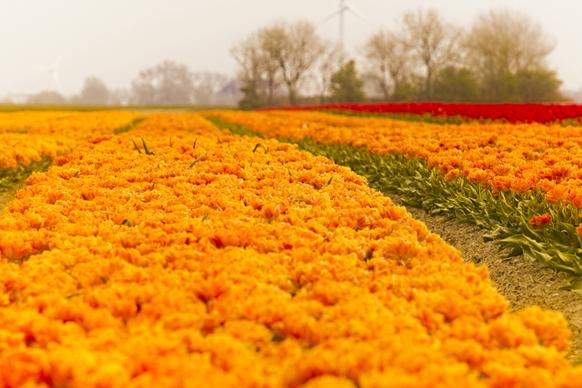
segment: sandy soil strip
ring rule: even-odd
[[[582,363],[582,293],[563,290],[559,289],[568,283],[568,275],[562,272],[558,272],[521,256],[506,258],[504,252],[499,250],[493,242],[484,242],[483,237],[485,232],[476,226],[449,219],[443,216],[432,216],[422,209],[406,207],[414,218],[425,223],[431,231],[438,234],[449,243],[461,251],[465,259],[488,267],[491,278],[497,288],[507,299],[515,311],[530,305],[537,305],[558,311],[564,314],[568,321],[572,332],[572,344],[568,359],[575,363]],[[391,197],[398,203],[398,198]]]

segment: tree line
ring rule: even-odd
[[[78,95],[67,98],[55,91],[44,91],[28,97],[29,104],[119,105],[233,105],[238,103],[243,109],[269,105],[331,102],[386,101],[503,102],[547,102],[565,100],[560,92],[561,82],[556,72],[548,67],[547,60],[555,45],[539,24],[520,11],[492,10],[482,14],[466,29],[447,22],[436,9],[421,9],[403,14],[396,28],[377,30],[360,48],[358,57],[350,57],[340,46],[322,38],[314,25],[306,21],[281,22],[259,28],[232,46],[231,53],[238,66],[236,77],[214,72],[193,72],[186,65],[167,60],[139,72],[129,88],[109,89],[101,79],[88,77]]]
[[[27,102],[31,104],[54,105],[70,104],[75,105],[95,105],[99,106],[112,105],[148,105],[152,106],[197,104],[202,105],[235,105],[239,97],[235,80],[225,74],[214,72],[192,72],[186,65],[167,60],[140,72],[134,79],[129,89],[109,89],[103,81],[96,77],[87,77],[79,94],[68,98],[55,91],[48,90],[29,96]]]
[[[230,51],[238,65],[238,77],[243,95],[239,106],[249,108],[282,103],[295,104],[305,102],[353,102],[366,100],[405,101],[494,102],[546,102],[563,100],[560,90],[561,82],[556,72],[548,67],[547,60],[555,45],[539,24],[520,12],[495,9],[479,15],[472,25],[465,29],[447,22],[436,9],[420,9],[403,15],[397,28],[379,30],[368,39],[361,49],[360,58],[349,58],[342,48],[319,36],[314,25],[305,21],[281,22],[258,29],[234,45]]]

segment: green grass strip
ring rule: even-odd
[[[414,122],[423,122],[437,124],[453,124],[457,125],[469,123],[480,123],[484,121],[480,120],[470,119],[460,116],[436,116],[429,114],[389,113],[365,112],[361,112],[345,110],[330,110],[324,109],[319,112],[343,116],[370,118],[383,118]],[[486,122],[494,122],[489,120]]]
[[[48,157],[44,156],[39,160],[33,162],[26,166],[21,166],[11,169],[0,169],[0,194],[5,193],[14,189],[23,183],[33,172],[40,171],[46,171],[52,163],[52,159]]]
[[[506,124],[509,122],[502,120],[489,119],[483,118],[479,119],[464,117],[459,115],[449,116],[436,116],[429,113],[421,114],[398,113],[361,112],[345,110],[333,110],[323,109],[318,112],[332,114],[341,116],[371,118],[382,118],[413,122],[422,122],[436,124],[458,125],[465,124]],[[565,127],[575,127],[582,126],[582,121],[579,119],[563,119],[541,124],[544,125],[559,125]],[[529,123],[509,123],[515,125]]]
[[[544,193],[540,191],[517,193],[510,191],[495,192],[478,184],[469,182],[466,178],[460,177],[447,182],[437,170],[429,167],[424,160],[394,154],[380,155],[372,153],[366,149],[345,145],[321,144],[310,138],[299,140],[277,139],[281,141],[297,144],[300,148],[313,154],[327,157],[338,164],[348,166],[355,172],[367,178],[370,186],[384,193],[398,194],[405,204],[422,208],[434,215],[444,215],[466,222],[475,224],[488,231],[487,239],[493,241],[502,248],[509,249],[509,256],[523,255],[557,270],[565,271],[572,275],[572,281],[568,288],[582,289],[582,241],[576,233],[576,227],[580,223],[579,210],[571,204],[551,204],[545,201]],[[237,135],[265,137],[242,126],[226,122],[216,117],[208,117],[217,127],[228,130]],[[536,230],[529,223],[531,216],[549,213],[552,217],[552,223]]]
[[[139,117],[137,118],[136,118],[126,125],[121,127],[116,128],[113,132],[115,135],[131,131],[133,129],[139,125],[139,124],[145,120],[145,117]]]

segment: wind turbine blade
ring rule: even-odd
[[[55,87],[58,92],[61,92],[62,88],[61,86],[61,82],[59,76],[57,72],[53,72],[52,76],[54,84]]]
[[[50,70],[54,84],[55,87],[58,92],[62,92],[62,87],[59,73],[59,69],[61,64],[63,60],[63,56],[62,55],[57,57],[52,66]]]
[[[353,14],[361,19],[365,21],[367,20],[362,14],[361,12],[360,12],[352,6],[350,5],[346,5],[346,9]]]
[[[318,27],[323,25],[328,22],[335,17],[339,15],[342,11],[343,10],[339,10],[335,11],[329,15],[320,22],[318,23]]]

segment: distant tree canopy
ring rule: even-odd
[[[331,95],[331,101],[336,102],[360,102],[364,100],[365,96],[363,88],[363,82],[358,75],[355,62],[354,60],[350,60],[340,67],[331,77],[330,85]]]
[[[493,11],[480,15],[465,38],[464,43],[467,63],[475,71],[480,83],[480,91],[482,98],[486,101],[514,101],[518,102],[549,101],[559,97],[560,82],[552,71],[547,68],[546,59],[555,46],[538,23],[533,22],[525,13],[505,11]],[[535,80],[534,74],[541,76],[543,80]],[[537,85],[528,85],[531,81]]]
[[[64,96],[59,93],[55,91],[49,90],[45,90],[47,91],[42,91],[36,94],[29,96],[27,102],[28,104],[43,105],[62,105],[68,103]]]
[[[99,79],[95,77],[88,77],[85,81],[79,99],[82,104],[95,105],[106,105],[109,101],[109,91],[107,87],[104,82]]]
[[[336,44],[329,42],[324,42],[325,49],[314,70],[313,74],[310,75],[314,82],[314,89],[319,98],[319,102],[323,103],[330,100],[331,77],[337,72],[341,65],[345,62],[346,54],[342,47]]]
[[[192,104],[211,105],[231,102],[233,97],[228,93],[238,96],[238,90],[223,90],[234,81],[225,74],[204,71],[192,72],[186,65],[167,60],[155,66],[144,70],[133,80],[129,94],[129,103],[140,105],[187,105]],[[120,100],[126,100],[125,91],[118,91],[113,98]]]
[[[421,69],[422,86],[418,92],[420,99],[430,100],[434,98],[433,84],[435,75],[444,66],[454,64],[458,57],[459,47],[460,29],[446,22],[436,9],[425,10],[420,9],[415,12],[408,12],[403,15],[403,28],[398,37],[411,52],[411,64],[417,64]]]
[[[555,71],[545,68],[541,67],[527,70],[521,70],[515,73],[518,92],[522,102],[529,103],[533,103],[559,101],[565,100],[559,90],[562,82],[558,77]]]
[[[410,51],[410,46],[406,45],[402,39],[395,33],[391,31],[386,30],[384,31],[379,31],[372,36],[365,45],[364,50],[366,61],[368,78],[372,84],[374,89],[379,92],[384,100],[396,100],[406,86],[409,82],[409,70],[406,65],[412,61],[412,55]]]
[[[235,79],[220,73],[204,71],[192,72],[186,65],[167,60],[140,72],[133,80],[130,88],[111,90],[97,77],[87,77],[78,95],[71,97],[69,101],[56,91],[47,90],[28,97],[30,104],[79,104],[102,105],[108,104],[167,105],[217,105],[238,103],[242,108],[253,108],[268,105],[314,103],[329,101],[357,101],[365,99],[391,101],[508,102],[552,102],[565,100],[560,91],[562,83],[556,71],[548,67],[547,60],[555,45],[540,25],[519,11],[493,10],[481,14],[465,29],[447,22],[436,9],[429,8],[404,13],[395,29],[382,28],[369,37],[361,49],[361,59],[346,61],[346,54],[340,46],[322,38],[314,25],[306,21],[280,22],[257,29],[232,46],[231,53],[238,66]]]
[[[277,92],[282,86],[286,89],[289,103],[294,104],[298,96],[299,90],[309,73],[324,56],[326,47],[322,39],[316,32],[315,26],[305,21],[300,21],[293,23],[279,23],[260,29],[234,45],[230,51],[239,65],[239,76],[242,86],[243,98],[240,106],[247,107],[273,103]]]
[[[436,75],[433,87],[433,99],[446,102],[454,102],[477,101],[479,98],[479,84],[473,73],[468,69],[463,67],[447,66],[439,71]]]
[[[239,85],[236,79],[222,73],[205,71],[192,72],[186,65],[167,60],[142,71],[133,80],[130,88],[121,88],[109,89],[102,80],[94,76],[86,77],[79,93],[67,98],[53,90],[47,90],[31,95],[27,99],[27,104],[46,105],[93,105],[97,106],[114,105],[122,106],[131,104],[140,105],[187,105],[191,104],[206,105],[235,105],[240,96]]]
[[[200,105],[212,105],[217,103],[216,96],[227,84],[230,80],[225,74],[213,72],[197,72],[192,74],[193,88],[192,90],[194,102]]]
[[[547,67],[547,58],[555,46],[540,26],[523,13],[512,11],[490,11],[482,14],[465,30],[448,22],[434,8],[404,13],[398,28],[381,30],[372,35],[364,45],[361,60],[363,87],[371,98],[392,101],[515,102],[547,102],[564,100],[560,91],[561,83],[555,71]],[[345,89],[331,81],[331,76],[346,73],[345,54],[318,36],[313,25],[306,22],[280,23],[259,29],[234,45],[231,51],[239,66],[238,76],[243,97],[239,104],[244,107],[289,103],[326,101],[344,99],[338,93]]]
[[[190,71],[186,65],[170,61],[165,61],[155,66],[140,72],[138,76],[132,83],[132,103],[142,105],[184,105],[192,103],[192,100],[194,87]]]

